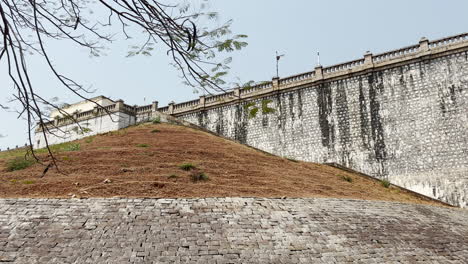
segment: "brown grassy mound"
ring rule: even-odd
[[[22,170],[6,172],[7,162],[21,153],[0,154],[0,197],[168,197],[172,198],[179,197],[333,197],[383,200],[432,204],[438,204],[395,187],[385,188],[380,181],[374,180],[324,165],[295,161],[270,155],[219,137],[187,127],[164,124],[145,124],[139,126],[88,138],[54,147],[62,174],[52,167],[43,179],[39,177],[44,169],[43,165],[37,164]],[[46,154],[41,154],[42,158],[46,159]]]

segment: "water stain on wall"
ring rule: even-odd
[[[371,121],[370,119],[371,128],[371,132],[373,144],[373,149],[375,158],[381,165],[381,175],[386,175],[385,162],[387,158],[387,154],[384,135],[383,125],[383,121],[380,115],[380,103],[379,99],[384,91],[383,76],[383,72],[376,72],[378,73],[369,74],[368,77],[370,107]]]
[[[333,147],[335,140],[335,128],[332,119],[331,115],[333,108],[332,90],[329,83],[326,83],[321,85],[315,90],[317,94],[317,104],[319,111],[319,123],[321,132],[322,142],[322,146],[329,148]]]
[[[247,127],[247,123],[248,115],[247,110],[244,109],[244,105],[236,105],[235,108],[235,120],[234,135],[234,139],[240,142],[241,143],[246,144],[247,142],[247,134],[248,132]]]

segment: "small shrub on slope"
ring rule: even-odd
[[[351,183],[353,180],[351,177],[347,176],[342,176],[342,179],[346,181]]]
[[[387,180],[382,180],[381,183],[383,187],[388,188],[390,187],[391,183]]]
[[[11,160],[7,162],[7,171],[12,172],[10,171],[15,171],[24,169],[29,167],[35,163],[35,160],[19,157],[16,158]]]
[[[64,146],[63,151],[79,151],[81,149],[80,144],[68,144]]]
[[[182,164],[178,167],[181,169],[185,171],[189,171],[196,168],[195,165],[194,165],[190,163],[186,163]]]
[[[191,176],[193,182],[204,181],[210,180],[209,179],[209,178],[205,173],[201,172],[202,173],[193,173]]]
[[[152,121],[153,124],[160,124],[161,122],[159,115],[158,117],[154,118]]]

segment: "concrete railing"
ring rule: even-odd
[[[285,78],[279,80],[279,84],[286,84],[293,83],[304,80],[313,78],[315,75],[315,71],[311,72],[309,72],[296,75]]]
[[[94,110],[90,110],[88,111],[82,112],[77,114],[76,117],[78,119],[82,119],[90,116],[94,116]]]
[[[111,104],[113,105],[106,106],[102,108],[99,108],[95,107],[95,112],[97,112],[99,114],[108,112],[112,112],[115,111],[116,107],[116,104]]]
[[[45,128],[50,129],[74,123],[93,118],[115,112],[119,111],[118,107],[119,101],[117,103],[103,107],[96,107],[92,110],[85,111],[83,112],[73,113],[68,116],[61,118],[57,118],[54,120],[43,123]],[[36,132],[42,131],[41,125],[37,124]]]
[[[322,68],[321,66],[316,67],[314,71],[299,74],[279,79],[274,77],[271,82],[267,82],[246,88],[239,88],[229,92],[217,95],[206,97],[200,97],[200,99],[167,106],[167,107],[157,109],[169,114],[179,114],[192,111],[206,107],[212,107],[221,104],[229,103],[242,99],[248,99],[280,90],[284,90],[333,78],[345,77],[348,74],[386,66],[393,64],[412,60],[419,57],[430,55],[434,55],[461,48],[468,48],[468,33],[458,35],[444,38],[432,41],[422,38],[418,44],[405,47],[374,55],[368,51],[363,58]]]
[[[169,106],[164,107],[158,108],[158,111],[162,113],[168,113],[169,109]]]
[[[457,35],[443,38],[442,39],[434,40],[429,42],[429,47],[432,48],[436,47],[445,46],[455,43],[464,42],[464,41],[468,41],[468,33],[464,33],[464,34]]]
[[[430,55],[434,55],[452,50],[456,50],[462,48],[468,49],[468,33],[458,35],[444,38],[432,41],[422,38],[418,44],[374,55],[369,52],[366,53],[363,58],[322,68],[321,66],[317,66],[314,71],[299,74],[279,79],[274,77],[272,81],[265,82],[249,87],[235,89],[225,93],[211,96],[202,96],[198,99],[177,104],[171,103],[165,107],[158,108],[157,100],[150,105],[140,106],[132,106],[124,104],[123,100],[119,100],[114,104],[101,108],[96,107],[92,110],[80,113],[74,115],[75,120],[79,121],[106,114],[110,112],[123,112],[134,116],[146,114],[154,111],[158,111],[165,114],[179,114],[205,108],[232,102],[236,102],[240,99],[247,99],[265,95],[270,93],[311,84],[333,78],[345,77],[348,74],[362,71],[374,68],[384,67],[396,63],[412,60],[419,57]],[[73,122],[72,118],[62,118],[57,120],[46,123],[46,127],[51,127],[65,125]]]
[[[244,96],[250,94],[260,91],[265,90],[267,90],[273,87],[273,83],[271,82],[264,82],[264,83],[241,89],[239,94],[240,96]]]
[[[414,45],[406,47],[400,49],[387,52],[374,55],[373,54],[372,60],[374,63],[383,61],[393,59],[411,54],[416,53],[420,51],[420,45]]]
[[[330,73],[347,70],[350,69],[363,65],[365,63],[365,59],[358,59],[360,60],[356,60],[344,63],[334,65],[323,68],[323,73]]]
[[[136,114],[136,106],[132,106],[125,104],[123,104],[123,108],[122,106],[119,110],[126,113],[133,115]]]
[[[199,105],[200,99],[195,99],[197,100],[194,100],[174,105],[174,109],[175,111],[177,110],[189,108]]]
[[[151,112],[152,110],[152,105],[147,105],[145,106],[140,106],[136,108],[136,112],[137,114],[142,113]]]
[[[204,100],[206,100],[205,102],[206,104],[210,104],[216,102],[220,102],[224,100],[229,98],[233,98],[234,96],[234,92],[228,92],[226,93],[225,93],[208,97]]]

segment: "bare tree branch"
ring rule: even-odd
[[[43,133],[52,163],[57,168],[56,160],[49,146],[47,135],[61,130],[51,125],[49,117],[43,107],[58,110],[61,115],[77,123],[73,116],[62,109],[52,101],[45,99],[37,93],[34,85],[31,80],[27,64],[28,54],[38,54],[42,56],[52,74],[65,89],[84,100],[88,100],[89,91],[77,82],[64,75],[54,66],[52,58],[45,44],[46,39],[68,41],[79,47],[87,49],[92,56],[101,56],[106,45],[120,36],[127,40],[132,39],[131,32],[140,32],[138,38],[145,41],[130,48],[128,56],[151,55],[156,45],[166,48],[166,53],[172,60],[172,65],[178,69],[185,83],[208,93],[225,91],[223,78],[229,68],[228,64],[231,60],[220,54],[244,48],[248,43],[242,41],[244,35],[231,36],[230,21],[221,26],[201,27],[208,21],[217,17],[216,13],[203,10],[192,11],[191,6],[186,3],[178,5],[168,4],[158,0],[100,0],[96,2],[89,0],[0,0],[0,64],[6,65],[7,72],[12,84],[14,101],[22,107],[17,112],[19,117],[25,119],[28,125],[28,142],[33,147],[32,136],[37,127]],[[96,8],[106,10],[105,16],[93,14]],[[108,110],[94,102],[103,111],[109,114]],[[33,148],[30,154],[39,160]],[[7,106],[0,105],[2,109],[8,110]]]

